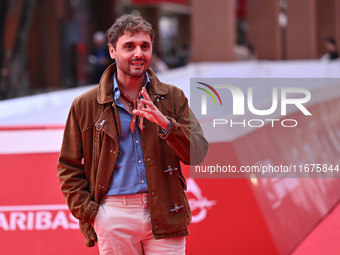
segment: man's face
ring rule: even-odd
[[[148,33],[140,32],[136,32],[133,34],[130,32],[125,32],[118,40],[116,44],[116,50],[110,43],[109,48],[111,59],[115,59],[117,67],[118,76],[125,75],[131,76],[136,78],[143,76],[149,67],[152,55],[152,44],[150,36]]]

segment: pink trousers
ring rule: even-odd
[[[143,254],[148,255],[185,255],[185,237],[180,237],[161,239],[154,239],[152,235],[150,216],[150,210],[148,200],[148,194],[144,193],[143,194],[116,196],[108,196],[100,206],[94,224],[94,228],[97,234],[99,250],[101,255],[139,255]]]

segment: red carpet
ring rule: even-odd
[[[297,248],[291,255],[340,255],[340,202],[313,230]]]

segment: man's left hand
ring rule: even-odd
[[[133,110],[132,113],[138,116],[143,117],[154,123],[155,123],[161,127],[165,130],[167,130],[170,124],[170,122],[159,110],[152,102],[145,88],[143,86],[141,93],[144,98],[144,99],[139,100],[142,101],[140,102],[146,105],[146,108],[142,107],[138,107],[138,110]]]

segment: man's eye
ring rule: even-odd
[[[126,45],[125,48],[128,49],[133,49],[133,46],[131,45]]]
[[[144,45],[143,44],[142,49],[149,49],[149,45]]]

